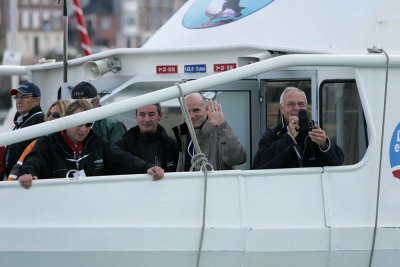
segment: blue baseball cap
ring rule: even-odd
[[[31,95],[38,97],[42,96],[41,95],[41,92],[39,88],[36,84],[28,82],[27,82],[20,84],[17,89],[12,89],[9,91],[9,95],[12,96],[17,94],[18,92],[22,94]]]

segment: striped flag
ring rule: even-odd
[[[77,21],[77,26],[80,36],[81,42],[81,46],[84,52],[85,57],[86,56],[92,54],[91,50],[90,43],[87,30],[86,27],[83,12],[81,6],[80,0],[73,0],[73,10],[74,10]]]

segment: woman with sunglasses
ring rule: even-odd
[[[57,100],[51,104],[46,113],[44,119],[46,121],[50,121],[65,116],[67,107],[70,103],[70,101],[66,100]],[[17,178],[18,172],[20,167],[23,163],[26,156],[32,149],[36,143],[38,139],[36,139],[29,144],[21,155],[17,162],[13,167],[8,177],[8,181],[15,181]]]

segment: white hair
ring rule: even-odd
[[[305,91],[300,90],[299,88],[293,87],[287,87],[282,93],[280,97],[280,105],[283,106],[283,99],[285,94],[290,91],[297,91],[303,94],[305,98],[306,102],[307,105],[307,98],[304,92]]]

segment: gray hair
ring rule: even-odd
[[[303,94],[305,98],[306,102],[307,105],[307,98],[304,92],[305,91],[300,90],[299,88],[293,87],[287,87],[282,93],[280,97],[280,105],[283,106],[283,101],[284,95],[290,91],[297,91]]]
[[[97,95],[92,98],[88,99],[93,106],[94,108],[98,106],[96,105],[98,105],[100,100],[100,96],[98,95]]]
[[[156,108],[159,116],[161,114],[162,110],[161,105],[158,103],[156,103],[148,106],[153,106],[154,105]],[[135,114],[137,115],[137,110],[136,108]]]

